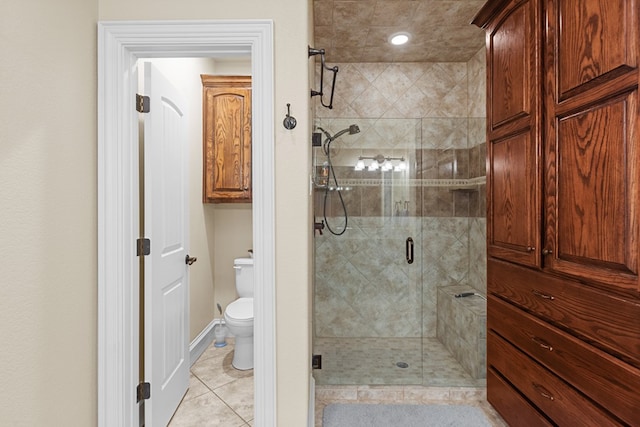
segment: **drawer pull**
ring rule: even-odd
[[[531,292],[535,295],[541,298],[551,300],[555,300],[555,298],[554,296],[542,293],[540,291],[533,289]]]
[[[552,401],[556,400],[555,399],[553,395],[544,387],[541,385],[536,383],[532,383],[533,386],[539,394],[543,397]]]
[[[549,351],[553,351],[553,347],[551,346],[543,340],[535,336],[531,338],[533,341],[541,347]]]

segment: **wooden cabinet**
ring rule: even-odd
[[[203,95],[203,203],[219,203],[252,202],[251,170],[251,76],[224,76],[202,75]]]
[[[488,295],[487,343],[488,399],[511,425],[640,425],[640,278],[638,273],[640,236],[640,118],[638,108],[640,30],[640,0],[489,0],[473,22],[487,30],[487,113],[488,155],[487,198]]]
[[[540,145],[541,71],[538,65],[540,54],[540,42],[534,35],[540,21],[539,0],[526,0],[512,3],[498,13],[487,27],[487,44],[488,56],[487,79],[488,101],[487,108],[488,137],[487,141],[488,173],[487,179],[488,253],[494,257],[536,267],[540,262],[540,172],[539,157]]]
[[[546,222],[544,267],[549,270],[588,280],[599,286],[634,296],[640,292],[638,270],[639,221],[640,143],[638,112],[638,2],[634,0],[548,0],[546,4],[547,20],[546,34],[545,147],[545,217]]]

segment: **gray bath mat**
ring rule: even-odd
[[[457,427],[490,427],[492,426],[481,409],[465,405],[404,405],[382,404],[331,404],[324,407],[322,427],[422,427],[427,426],[442,427],[446,426]]]

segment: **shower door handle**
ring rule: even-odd
[[[412,238],[408,237],[406,240],[406,259],[408,264],[412,264],[414,260],[414,242]]]

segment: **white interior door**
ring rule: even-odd
[[[189,301],[188,268],[185,262],[188,248],[188,208],[187,153],[185,103],[182,96],[151,63],[145,62],[144,67],[144,92],[150,99],[150,112],[144,115],[144,220],[145,236],[151,240],[151,254],[145,258],[145,378],[151,385],[150,399],[145,402],[145,422],[147,427],[166,426],[188,388],[189,378]]]

